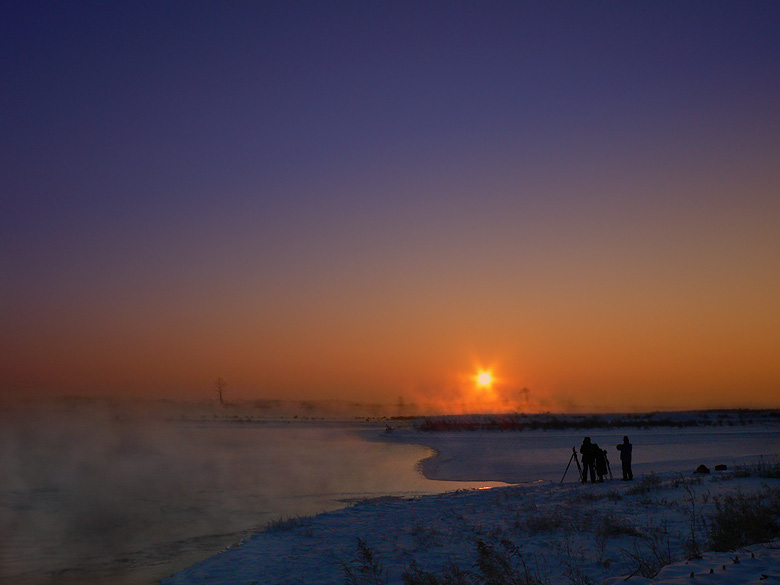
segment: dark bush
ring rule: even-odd
[[[747,496],[739,492],[714,499],[716,510],[709,522],[709,538],[711,550],[720,551],[729,551],[753,544],[768,541],[780,536],[780,526],[777,521],[780,514],[780,489],[766,489],[761,492]]]

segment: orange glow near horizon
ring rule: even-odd
[[[415,318],[406,323],[347,302],[353,318],[338,309],[274,309],[267,317],[237,318],[252,313],[251,305],[235,307],[236,316],[216,309],[202,321],[186,320],[173,309],[145,322],[139,308],[137,320],[90,322],[88,313],[56,316],[40,312],[32,319],[7,318],[6,384],[20,394],[132,395],[212,399],[215,376],[222,376],[229,382],[227,400],[278,399],[331,399],[383,404],[432,405],[441,412],[496,411],[542,412],[611,410],[628,411],[730,407],[775,407],[780,367],[771,349],[780,341],[772,317],[737,320],[738,315],[717,317],[716,311],[691,304],[688,318],[678,313],[656,316],[653,322],[636,307],[630,332],[616,320],[630,313],[614,303],[612,320],[593,294],[586,301],[593,315],[544,309],[537,324],[523,313],[524,304],[496,298],[490,322],[505,314],[503,325],[484,330],[475,342],[468,323],[448,322],[440,310],[411,302],[405,305]],[[476,353],[501,356],[481,362],[470,357]],[[524,337],[513,338],[505,332],[519,330],[523,318]],[[480,384],[480,374],[490,374],[490,385]],[[743,318],[752,306],[740,305]],[[389,291],[387,307],[393,307]]]

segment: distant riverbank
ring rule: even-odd
[[[421,472],[430,479],[468,481],[490,480],[511,483],[560,480],[571,457],[573,448],[578,449],[586,434],[603,449],[607,450],[615,474],[619,473],[620,464],[616,446],[627,433],[634,445],[634,467],[636,473],[691,471],[701,464],[711,467],[720,464],[730,465],[755,462],[765,453],[780,453],[780,422],[733,426],[632,429],[625,428],[552,431],[497,432],[481,430],[427,432],[410,425],[401,426],[377,435],[375,439],[389,442],[426,445],[436,453],[420,463]],[[575,471],[569,470],[568,480],[573,479]]]

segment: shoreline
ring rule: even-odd
[[[381,498],[312,517],[296,519],[255,535],[235,547],[163,580],[161,585],[201,585],[218,582],[270,583],[306,582],[311,585],[331,585],[345,581],[347,574],[376,576],[375,582],[390,585],[407,583],[405,576],[416,574],[422,582],[438,583],[455,566],[467,571],[479,571],[478,556],[485,553],[504,560],[515,576],[528,569],[539,583],[571,582],[573,574],[583,583],[673,584],[691,576],[706,578],[718,570],[718,582],[733,585],[758,581],[764,573],[780,578],[780,550],[759,544],[742,546],[736,555],[744,560],[737,564],[734,552],[709,552],[703,548],[696,559],[688,560],[691,533],[696,547],[705,547],[706,535],[701,524],[690,525],[690,500],[694,499],[698,516],[715,513],[714,500],[732,495],[760,494],[766,484],[780,494],[780,478],[718,476],[683,478],[671,472],[632,483],[614,480],[603,484],[556,484],[514,485],[487,490],[465,490],[415,498]],[[652,559],[654,542],[662,544],[660,559]],[[513,545],[523,552],[519,557],[511,553]],[[374,561],[366,565],[366,554]]]

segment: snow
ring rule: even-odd
[[[735,584],[780,582],[780,542],[766,542],[727,552],[701,552],[707,541],[707,518],[729,493],[742,496],[780,489],[780,478],[732,473],[732,468],[725,472],[703,476],[676,472],[636,475],[633,482],[610,480],[595,484],[574,482],[576,471],[569,470],[566,484],[550,480],[485,489],[472,489],[414,498],[386,497],[363,501],[334,512],[278,522],[226,551],[163,580],[162,585],[229,584],[330,584],[347,582],[400,584],[416,575],[419,581],[425,574],[441,578],[454,570],[479,575],[479,558],[504,562],[528,583],[616,584],[675,583]],[[439,461],[459,461],[458,471],[465,480],[469,460],[478,461],[485,450],[478,439],[455,441],[449,452],[445,437],[435,437]],[[428,471],[444,469],[429,462]]]
[[[746,585],[751,584],[768,584],[780,582],[780,550],[765,543],[744,548],[737,553],[704,553],[700,559],[692,559],[672,564],[662,568],[655,579],[632,577],[628,582],[632,584],[642,584],[649,583],[666,585],[700,583],[711,585],[724,584]],[[626,582],[625,577],[614,577],[606,580],[604,585],[615,585]]]

